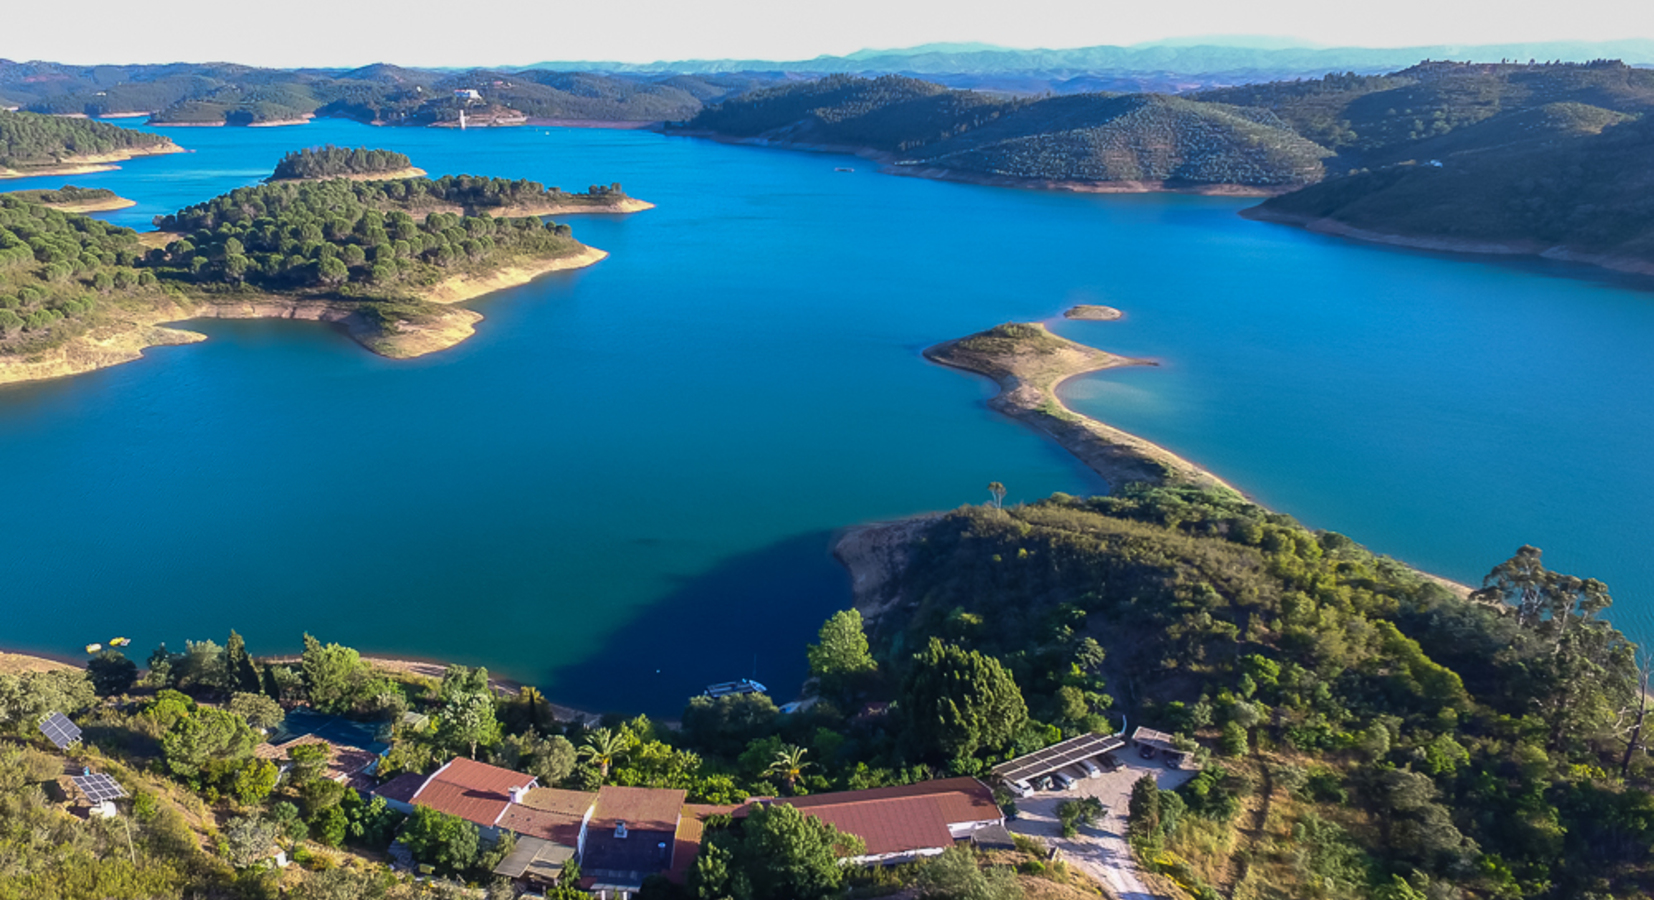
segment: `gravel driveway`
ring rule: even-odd
[[[1156,896],[1144,886],[1126,837],[1127,816],[1131,787],[1145,774],[1153,774],[1160,789],[1171,790],[1192,779],[1196,772],[1167,769],[1156,760],[1141,760],[1134,749],[1125,749],[1115,755],[1125,764],[1119,770],[1096,778],[1078,779],[1070,790],[1037,792],[1034,796],[1016,800],[1020,818],[1006,825],[1012,832],[1040,838],[1050,846],[1060,849],[1068,862],[1081,868],[1102,882],[1117,900],[1153,900]],[[1076,838],[1062,838],[1055,809],[1062,801],[1091,795],[1099,799],[1107,810],[1094,826],[1082,828]]]

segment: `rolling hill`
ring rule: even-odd
[[[1038,99],[1005,99],[898,76],[869,79],[834,75],[816,82],[787,85],[750,94],[710,107],[685,125],[688,129],[750,139],[871,149],[887,154],[896,166],[917,166],[954,175],[1060,182],[1168,182],[1180,185],[1236,184],[1262,188],[1301,184],[1321,178],[1320,159],[1331,153],[1296,134],[1279,118],[1268,111],[1154,95],[1089,94]]]

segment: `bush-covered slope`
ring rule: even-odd
[[[1440,165],[1395,166],[1333,179],[1266,202],[1261,211],[1315,218],[1330,218],[1354,227],[1399,235],[1532,244],[1535,251],[1559,245],[1574,251],[1623,257],[1654,264],[1654,115],[1590,132],[1590,124],[1607,120],[1615,114],[1571,106],[1549,107],[1537,112],[1541,118],[1564,123],[1559,137],[1443,156]]]
[[[1242,86],[1192,94],[1191,99],[1257,107],[1273,111],[1303,135],[1341,153],[1342,169],[1402,160],[1414,156],[1412,145],[1506,113],[1557,103],[1579,103],[1627,113],[1654,111],[1654,70],[1632,68],[1614,60],[1585,64],[1529,65],[1428,62],[1385,76],[1328,75],[1324,79]]]
[[[819,81],[758,91],[709,108],[687,126],[739,137],[759,137],[796,143],[866,147],[903,156],[904,160],[958,171],[1035,179],[1073,181],[1174,181],[1276,185],[1303,183],[1320,177],[1319,158],[1330,154],[1292,132],[1269,112],[1148,95],[1080,95],[1034,100],[1008,100],[898,76],[868,79],[834,75]]]
[[[687,127],[735,137],[763,137],[799,143],[862,146],[889,152],[906,150],[958,134],[1016,107],[1017,103],[967,91],[955,91],[933,83],[895,75],[871,79],[834,75],[815,81],[785,85],[749,93],[708,108],[687,123]]]
[[[916,159],[951,169],[1024,178],[1070,181],[1156,181],[1263,186],[1297,185],[1316,181],[1324,174],[1320,160],[1332,153],[1294,133],[1269,112],[1154,95],[1101,96],[1083,95],[1049,99],[1023,107],[991,124],[911,154]]]
[[[899,660],[935,635],[1000,659],[1013,672],[1034,717],[1056,722],[1067,706],[1086,707],[1084,666],[1096,664],[1132,722],[1197,737],[1215,754],[1203,773],[1175,795],[1163,794],[1157,823],[1133,806],[1132,838],[1147,858],[1193,888],[1204,882],[1233,897],[1398,898],[1648,896],[1654,827],[1649,758],[1628,751],[1622,725],[1636,710],[1631,644],[1599,617],[1610,601],[1601,583],[1545,571],[1531,547],[1494,569],[1493,589],[1470,602],[1335,533],[1315,533],[1230,495],[1137,486],[1113,497],[1052,499],[1015,509],[967,508],[939,517],[915,536],[897,582],[901,601],[875,627],[875,654]],[[1538,602],[1525,608],[1508,606],[1525,585]],[[1091,638],[1105,651],[1074,654]],[[1070,657],[1087,660],[1059,677]]]

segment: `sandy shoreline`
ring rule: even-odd
[[[72,157],[44,167],[33,167],[22,170],[0,168],[0,179],[10,179],[88,174],[116,170],[118,166],[112,164],[142,157],[185,152],[183,148],[171,142],[160,147],[152,148],[140,148],[103,154],[89,154]]]
[[[1294,226],[1313,232],[1367,242],[1420,250],[1484,256],[1523,256],[1590,265],[1628,274],[1654,276],[1654,261],[1585,252],[1562,246],[1527,240],[1491,241],[1408,235],[1375,231],[1352,226],[1334,219],[1280,212],[1259,206],[1242,210],[1239,215],[1250,220]]]
[[[137,206],[136,201],[115,196],[107,199],[67,203],[52,203],[36,200],[26,201],[67,213],[76,213],[80,214],[118,210]],[[24,193],[31,193],[24,191],[12,191],[10,192],[0,192],[0,196],[13,196]]]
[[[572,254],[543,261],[537,264],[507,267],[482,276],[463,274],[454,276],[421,292],[420,299],[439,304],[453,304],[476,298],[497,291],[526,284],[543,275],[553,272],[582,268],[595,264],[608,256],[606,251],[580,244],[582,249]]]
[[[410,359],[447,349],[474,335],[474,326],[485,318],[479,312],[451,305],[527,283],[547,273],[589,266],[608,256],[607,252],[581,244],[577,251],[533,264],[512,266],[481,276],[459,274],[426,290],[421,298],[446,307],[412,322],[399,322],[393,331],[384,330],[359,313],[359,302],[254,293],[212,302],[175,297],[148,310],[126,311],[124,317],[105,322],[59,346],[23,357],[0,357],[0,386],[70,376],[141,359],[148,348],[206,341],[204,334],[166,326],[196,319],[288,319],[325,322],[337,326],[367,350],[391,359]]]
[[[265,181],[271,184],[283,184],[339,180],[360,181],[380,181],[397,180],[427,176],[427,171],[418,167],[411,166],[379,173],[366,173],[335,175],[306,178],[291,178],[279,179],[272,177]]]
[[[1062,403],[1057,389],[1070,379],[1106,369],[1132,365],[1155,365],[1152,361],[1124,358],[1050,334],[1043,324],[1030,325],[1041,330],[1045,352],[1001,353],[975,351],[959,346],[964,342],[993,334],[996,329],[926,348],[923,355],[933,362],[987,377],[999,384],[1000,392],[987,405],[1046,434],[1104,478],[1110,487],[1130,481],[1179,484],[1230,491],[1256,504],[1255,500],[1206,469],[1151,442],[1078,413]],[[858,608],[862,608],[862,594],[884,600],[869,600],[864,612],[882,613],[895,598],[884,597],[890,578],[905,558],[900,541],[893,542],[890,530],[900,526],[919,527],[935,515],[849,528],[835,546],[834,554],[851,570]],[[1469,586],[1408,566],[1414,572],[1464,599],[1473,591]],[[858,574],[854,565],[869,566],[868,574]]]
[[[1240,492],[1211,472],[1151,442],[1075,412],[1062,403],[1057,388],[1069,379],[1111,368],[1136,365],[1154,365],[1151,361],[1121,357],[1050,334],[1043,324],[1028,325],[1040,332],[1037,341],[1003,340],[1003,350],[985,351],[972,348],[972,342],[993,336],[996,330],[940,343],[922,352],[932,362],[989,377],[998,384],[1001,391],[987,402],[990,407],[1049,436],[1103,478],[1112,487],[1135,481],[1157,484],[1175,483]]]

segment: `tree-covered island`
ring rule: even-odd
[[[89,120],[0,110],[0,179],[52,175],[69,175],[108,170],[111,164],[138,156],[181,152],[180,148],[169,138]]]
[[[158,325],[198,317],[263,317],[306,318],[338,323],[367,348],[390,357],[406,358],[446,348],[469,336],[480,314],[450,304],[528,281],[543,273],[593,264],[607,254],[574,240],[569,226],[541,218],[562,211],[628,211],[648,205],[630,199],[617,184],[574,195],[530,181],[452,175],[439,179],[297,181],[247,187],[156,219],[160,231],[144,234],[0,194],[0,383],[71,374],[136,358],[145,346],[200,340],[200,336]]]
[[[120,197],[114,191],[104,188],[83,188],[72,185],[65,185],[56,189],[39,189],[3,192],[12,198],[49,207],[63,212],[82,213],[118,210],[136,205],[135,201]]]
[[[314,180],[342,177],[364,180],[380,180],[424,176],[425,170],[414,167],[408,155],[392,151],[366,148],[343,148],[331,145],[288,152],[276,165],[271,181]]]

